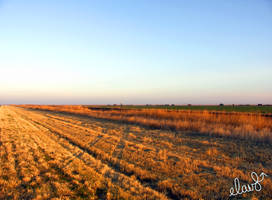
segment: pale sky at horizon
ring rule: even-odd
[[[219,0],[196,1],[174,0],[165,1],[159,0],[117,1],[109,0],[78,0],[56,0],[38,1],[0,0],[0,104],[112,104],[116,103],[131,104],[188,104],[216,104],[220,103],[231,104],[254,104],[258,103],[272,104],[272,1],[266,0],[231,0],[227,1]]]

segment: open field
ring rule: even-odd
[[[267,117],[262,114],[237,112],[212,112],[204,110],[203,111],[193,110],[176,110],[154,109],[130,109],[110,108],[74,106],[32,105],[21,105],[21,107],[35,109],[66,112],[74,114],[79,114],[94,117],[100,119],[107,119],[115,121],[134,124],[157,129],[171,130],[176,132],[180,131],[195,132],[208,135],[221,136],[255,141],[258,142],[272,143],[272,117]]]
[[[128,119],[136,121],[141,117],[146,116],[141,120],[152,118],[156,121],[169,119],[169,115],[164,112],[136,112],[132,113],[121,111],[93,111],[86,108],[74,106],[55,107],[45,106],[24,106],[28,108],[6,106],[0,106],[0,199],[161,199],[229,199],[229,188],[233,186],[233,179],[238,176],[242,183],[251,183],[250,173],[254,171],[258,173],[264,172],[269,175],[262,183],[263,189],[259,192],[254,191],[240,196],[250,199],[272,199],[272,147],[269,139],[271,132],[271,119],[260,116],[236,115],[213,116],[208,113],[188,113],[179,115],[171,114],[172,118],[186,116],[187,123],[198,121],[198,126],[183,126],[179,129],[169,129],[166,122],[164,127],[152,127],[140,122],[132,123]],[[204,125],[210,126],[210,130],[213,130],[211,124],[219,124],[224,128],[230,126],[228,130],[233,130],[233,126],[238,127],[236,135],[232,138],[223,134],[205,134],[193,128]],[[250,124],[252,128],[247,128],[248,132],[242,137],[238,136],[238,132],[242,130],[246,122]],[[255,134],[264,133],[261,137]],[[29,108],[40,108],[35,110]]]

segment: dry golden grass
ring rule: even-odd
[[[118,122],[101,119],[96,119],[112,116],[124,116],[123,122],[128,122],[124,117],[145,117],[140,113],[134,116],[129,116],[129,112],[123,114],[112,112],[91,111],[80,106],[69,106],[45,107],[35,106],[39,108],[63,112],[52,112],[37,110],[30,110],[13,107],[0,107],[1,130],[0,149],[1,156],[0,189],[1,198],[9,197],[13,198],[26,197],[32,197],[36,199],[55,198],[64,199],[78,198],[87,199],[222,199],[228,199],[230,189],[233,185],[233,180],[236,176],[245,183],[252,182],[250,175],[251,171],[264,172],[270,176],[263,183],[262,191],[249,193],[239,196],[246,198],[271,199],[272,183],[271,179],[272,171],[272,149],[271,144],[266,142],[256,143],[254,138],[248,141],[244,135],[241,140],[231,137],[214,137],[207,134],[183,131],[162,129],[151,129],[144,126],[139,126],[132,123],[120,123],[118,118]],[[211,116],[201,121],[211,125],[215,119]],[[239,126],[246,123],[246,115],[234,126]],[[193,120],[202,115],[195,113],[191,115],[186,113]],[[271,128],[264,120],[262,128]],[[168,117],[167,113],[161,112],[163,116]],[[157,116],[151,118],[157,120]],[[5,174],[11,174],[8,178]],[[69,112],[77,115],[67,114]]]
[[[127,122],[146,126],[151,128],[166,129],[176,131],[187,131],[219,136],[230,137],[263,142],[272,143],[272,117],[265,117],[260,114],[252,113],[239,113],[217,112],[217,113],[206,111],[174,110],[154,109],[147,109],[115,110],[104,111],[98,110],[91,110],[83,106],[52,106],[30,105],[24,105],[21,107],[55,111],[59,111],[80,114],[86,115],[98,118],[116,120],[116,121]]]
[[[164,195],[148,187],[144,186],[136,180],[116,170],[100,160],[93,157],[92,154],[87,152],[84,147],[76,144],[76,140],[65,139],[64,133],[60,130],[55,132],[45,125],[46,117],[39,115],[34,115],[31,113],[16,109],[2,106],[0,110],[1,129],[0,148],[1,155],[0,170],[0,199],[98,199],[142,199],[144,195],[148,199],[167,199]]]

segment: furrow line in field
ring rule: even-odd
[[[101,178],[95,171],[91,170],[86,171],[85,174],[79,174],[79,168],[87,170],[87,168],[90,169],[90,168],[84,165],[77,159],[74,160],[75,163],[67,169],[67,168],[63,167],[63,160],[71,153],[66,151],[59,147],[58,141],[53,140],[44,132],[39,132],[39,134],[35,133],[35,137],[32,137],[38,145],[38,146],[42,153],[45,157],[47,161],[48,166],[52,173],[51,172],[50,178],[52,179],[54,188],[56,183],[64,181],[69,184],[70,192],[73,191],[74,194],[70,194],[70,197],[78,197],[86,199],[92,198],[95,188],[96,190],[104,193],[104,189],[97,188],[98,186],[88,184],[95,181],[94,177],[86,182],[85,177],[91,178],[91,174],[98,176],[98,182]],[[103,199],[107,198],[102,194],[96,193],[95,195]],[[63,185],[58,184],[59,188],[63,190]],[[59,178],[58,182],[54,181],[58,176]],[[27,121],[21,119],[24,123]],[[55,152],[50,154],[53,150]],[[78,178],[82,175],[84,177]],[[73,174],[74,171],[77,174]],[[57,196],[54,193],[53,196]],[[29,122],[28,125],[29,127]]]
[[[111,179],[113,182],[118,180],[119,182],[123,180],[123,184],[120,184],[124,187],[123,188],[127,190],[131,190],[131,186],[133,185],[135,187],[140,189],[143,190],[141,184],[134,180],[128,177],[119,171],[116,172],[116,168],[114,169],[109,168],[108,170],[103,169],[104,173],[103,175]],[[32,120],[37,126],[41,126],[47,129],[52,134],[52,133],[56,135],[60,138],[65,139],[63,140],[56,139],[58,140],[58,142],[66,140],[67,141],[74,146],[78,148],[82,151],[92,155],[95,153],[93,152],[73,141],[72,139],[68,137],[63,135],[60,130],[57,130],[53,127],[47,124],[41,123],[41,120],[37,120],[37,121],[32,118],[32,119],[29,118],[24,115],[25,120]],[[161,198],[165,198],[162,194],[155,191],[146,187],[144,187],[146,191],[145,192],[143,191],[143,194],[150,196],[154,195]],[[93,158],[95,160],[92,162],[97,162],[97,160]],[[79,160],[82,157],[78,156]],[[128,185],[125,184],[126,181]],[[52,136],[50,137],[52,140]],[[99,172],[99,169],[95,169],[98,170]]]
[[[73,143],[74,145],[78,145],[90,154],[94,156],[95,158],[100,160],[116,170],[128,176],[132,175],[136,176],[139,181],[144,185],[149,187],[157,191],[163,191],[159,187],[159,181],[164,180],[163,176],[162,178],[157,178],[155,174],[151,172],[152,168],[148,168],[148,171],[144,170],[147,168],[136,167],[132,164],[128,163],[124,160],[117,159],[122,153],[122,149],[124,148],[120,148],[116,153],[117,157],[113,158],[111,155],[106,153],[102,150],[98,149],[94,147],[91,147],[82,142],[82,138],[77,134],[82,134],[78,130],[74,128],[69,123],[69,130],[66,126],[62,126],[54,120],[52,122],[50,119],[46,118],[42,115],[45,118],[37,120],[37,117],[32,117],[34,121],[38,121],[38,123],[43,122],[47,127],[49,126],[51,130],[56,132],[66,139]],[[198,161],[191,159],[187,156],[181,166],[188,166],[187,162],[193,162],[194,168],[198,165]],[[180,197],[174,195],[172,191],[167,191],[167,197],[175,199]],[[162,173],[168,173],[170,169],[164,169],[159,166]],[[186,174],[194,174],[192,169],[188,169]],[[147,161],[142,164],[148,165],[151,160],[147,160]],[[119,139],[119,144],[122,145],[122,144]],[[127,134],[123,135],[124,139]],[[126,140],[122,140],[123,142],[127,142]],[[147,152],[142,152],[146,155]],[[28,112],[32,113],[31,111]],[[82,133],[85,134],[85,132]],[[182,175],[182,170],[181,173]]]
[[[17,150],[14,149],[14,152],[18,152],[22,149],[21,145],[25,149],[23,153],[24,153],[25,157],[22,157],[22,153],[16,155],[17,163],[18,161],[17,170],[18,174],[22,181],[21,187],[20,192],[25,188],[29,191],[33,191],[30,197],[33,198],[35,195],[38,198],[53,198],[57,196],[57,192],[56,188],[54,184],[54,180],[56,180],[55,175],[56,174],[54,170],[48,166],[43,156],[39,151],[39,145],[34,138],[38,135],[36,131],[39,129],[33,129],[33,127],[28,123],[17,115],[12,118],[16,121],[17,129],[17,135],[20,135],[21,137],[20,143],[13,147],[19,149]],[[21,199],[28,198],[29,194],[25,193],[21,193]],[[20,166],[22,162],[25,165]]]

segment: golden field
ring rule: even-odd
[[[184,131],[195,132],[203,134],[222,136],[257,141],[261,142],[272,143],[272,118],[263,116],[262,114],[233,112],[210,112],[205,110],[201,111],[183,110],[150,109],[118,109],[102,110],[104,109],[95,110],[82,106],[60,106],[22,105],[22,107],[35,109],[39,109],[53,111],[59,111],[77,114],[80,114],[102,119],[108,119],[116,121],[132,123],[132,124],[141,125],[149,128],[153,128],[176,131]]]
[[[229,199],[229,192],[235,177],[239,177],[242,183],[252,183],[250,175],[252,171],[259,173],[264,172],[269,176],[262,182],[263,190],[240,195],[236,198],[253,199],[272,199],[272,119],[258,114],[226,113],[213,113],[206,111],[195,111],[139,110],[92,110],[83,106],[51,106],[25,105],[20,107],[10,106],[0,106],[0,199],[148,199]]]

